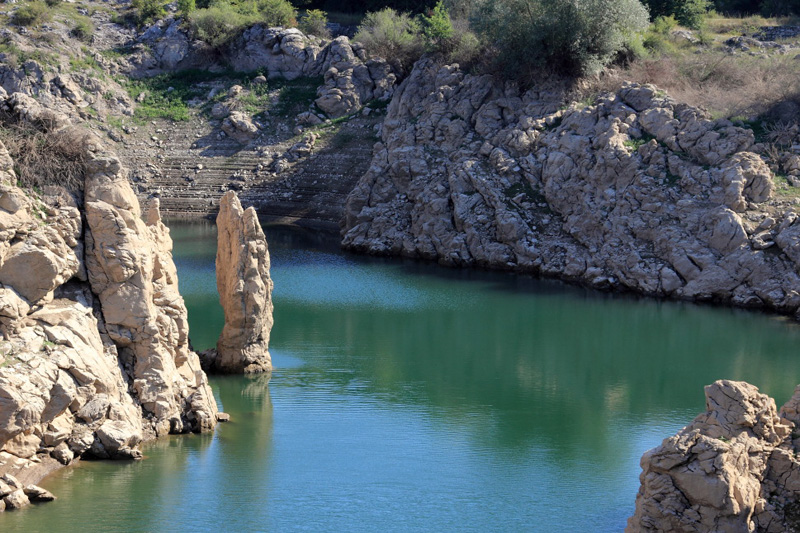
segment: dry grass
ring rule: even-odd
[[[749,118],[768,116],[771,121],[795,122],[800,121],[800,61],[794,59],[794,54],[761,56],[742,54],[731,55],[720,50],[709,50],[699,53],[680,50],[657,58],[649,58],[636,61],[624,69],[610,71],[586,88],[589,92],[598,92],[616,90],[626,81],[654,84],[679,101],[703,108],[716,118],[744,117]]]
[[[86,146],[90,133],[73,128],[52,132],[43,131],[27,123],[5,121],[0,127],[0,140],[5,145],[14,161],[19,186],[35,190],[51,185],[61,186],[72,192],[83,190],[84,179],[88,153]]]

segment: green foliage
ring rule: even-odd
[[[644,0],[644,4],[648,7],[650,14],[653,18],[673,16],[680,24],[694,29],[699,29],[703,22],[704,17],[712,6],[710,0]]]
[[[61,4],[62,0],[45,0],[46,5],[49,7],[55,7]]]
[[[330,33],[327,27],[328,21],[327,14],[321,10],[311,9],[306,11],[305,15],[301,19],[299,27],[305,33],[309,35],[314,35],[325,38],[330,38]]]
[[[297,25],[297,11],[288,0],[257,0],[257,11],[260,17],[259,22],[271,26],[293,27]]]
[[[208,8],[196,10],[189,15],[189,25],[195,36],[210,45],[218,49],[222,48],[239,35],[247,27],[255,23],[257,19],[252,14],[246,15],[235,10],[232,5],[226,2],[220,2]]]
[[[131,0],[131,5],[136,12],[136,18],[139,25],[145,25],[161,18],[165,16],[164,1],[162,0]]]
[[[192,12],[196,10],[196,0],[178,0],[177,4],[178,12],[184,17],[188,17]]]
[[[279,88],[278,100],[271,112],[277,116],[288,117],[295,115],[299,112],[308,109],[309,105],[313,103],[317,96],[316,90],[323,82],[323,78],[309,77],[304,77],[293,80],[276,80],[272,82],[273,86]]]
[[[455,32],[448,11],[441,0],[439,1],[434,8],[421,16],[423,34],[430,43],[437,44],[451,38]]]
[[[363,44],[371,55],[384,58],[393,63],[401,70],[409,70],[413,64],[421,55],[423,51],[422,33],[419,23],[406,13],[399,13],[389,7],[378,11],[367,14],[359,27],[354,39]]]
[[[39,0],[36,0],[27,4],[21,6],[12,14],[12,22],[17,25],[29,27],[36,26],[51,19],[50,11],[45,3]]]
[[[94,27],[91,21],[88,17],[77,17],[74,25],[70,33],[76,38],[84,42],[88,42],[91,40],[94,33]]]
[[[669,35],[674,28],[678,25],[677,21],[673,14],[668,16],[659,16],[655,18],[651,27],[651,31],[663,35]]]
[[[648,28],[648,13],[637,0],[586,0],[579,2],[572,0],[486,0],[472,16],[473,25],[488,43],[493,43],[496,48],[496,64],[509,77],[526,80],[543,68],[572,75],[582,75],[594,73],[613,60],[619,52],[624,50],[635,34]]]
[[[209,7],[195,10],[189,14],[189,26],[197,38],[220,50],[240,35],[246,28],[258,23],[274,26],[293,27],[296,23],[296,11],[287,0],[259,0],[255,2],[235,4],[227,0],[214,1]]]

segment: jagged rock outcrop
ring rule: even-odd
[[[707,410],[676,435],[665,439],[662,445],[645,453],[642,459],[641,487],[637,496],[635,515],[628,520],[627,532],[673,531],[678,532],[707,532],[711,531],[772,533],[796,531],[800,525],[800,462],[796,455],[797,448],[792,433],[800,399],[800,388],[778,414],[774,400],[758,392],[758,388],[743,382],[720,380],[705,388]]]
[[[16,187],[16,178],[8,151],[0,144],[0,383],[0,474],[13,473],[26,485],[34,483],[57,464],[67,464],[82,454],[102,458],[140,458],[137,446],[143,440],[170,432],[210,431],[216,423],[217,407],[197,356],[189,350],[186,310],[180,296],[168,230],[160,220],[157,201],[149,210],[146,222],[141,219],[140,206],[116,157],[105,152],[97,139],[75,130],[75,143],[82,143],[88,158],[84,190],[85,205],[76,202],[66,190],[51,191],[51,198],[71,200],[50,206],[37,195]],[[22,496],[43,499],[26,488],[8,505],[24,504]]]
[[[768,308],[794,314],[800,306],[800,257],[796,252],[797,215],[768,203],[773,186],[771,172],[758,155],[752,153],[753,133],[723,120],[709,120],[700,110],[675,102],[651,86],[628,85],[616,93],[603,96],[593,105],[560,109],[562,96],[543,87],[522,93],[513,86],[496,84],[489,76],[467,76],[455,66],[441,66],[430,60],[421,60],[397,91],[390,105],[371,167],[349,196],[343,230],[343,246],[360,252],[425,258],[456,266],[476,265],[538,273],[581,281],[593,287],[631,290],[646,294]]]
[[[254,373],[271,371],[272,366],[268,347],[270,332],[273,324],[272,283],[269,272],[270,262],[267,242],[253,207],[244,210],[235,192],[229,190],[221,199],[219,213],[217,217],[218,242],[216,260],[217,287],[225,316],[225,324],[217,343],[217,348],[204,354],[211,369],[225,373]]]
[[[179,293],[177,276],[171,253],[172,244],[168,230],[161,221],[157,201],[150,207],[146,222],[142,219],[138,201],[118,160],[110,155],[99,153],[89,163],[84,194],[87,225],[86,240],[86,266],[92,290],[99,298],[108,334],[119,348],[122,361],[133,379],[133,389],[145,412],[150,415],[157,434],[190,431],[209,431],[215,424],[216,406],[197,356],[189,350],[187,312]]]

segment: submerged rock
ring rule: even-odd
[[[797,530],[800,490],[800,464],[792,438],[793,421],[800,398],[800,388],[779,413],[773,400],[748,383],[722,380],[705,387],[707,410],[676,435],[665,439],[661,445],[645,453],[641,460],[641,486],[637,496],[635,515],[629,519],[626,533],[665,531],[686,532],[755,532],[774,533]]]
[[[225,325],[217,343],[216,355],[211,364],[214,370],[226,373],[246,373],[269,372],[272,367],[268,347],[270,331],[273,323],[273,308],[271,296],[273,285],[269,272],[270,262],[267,242],[253,207],[244,210],[235,192],[230,190],[222,197],[217,218],[218,242],[216,261],[217,288],[225,315]]]

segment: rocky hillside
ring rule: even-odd
[[[138,444],[144,440],[169,433],[212,431],[216,423],[217,407],[197,357],[189,348],[187,313],[180,295],[168,229],[161,221],[157,200],[151,204],[144,218],[121,162],[85,129],[50,123],[50,134],[66,135],[85,155],[85,178],[81,193],[55,185],[46,186],[39,192],[18,188],[13,160],[4,146],[0,147],[0,329],[4,338],[0,344],[0,474],[13,474],[23,483],[35,482],[57,463],[67,464],[78,457],[139,458]],[[17,94],[0,99],[0,106],[16,120],[38,122],[46,111]]]
[[[700,110],[674,101],[651,86],[628,85],[591,103],[561,107],[557,93],[539,89],[526,92],[423,59],[397,91],[389,107],[371,166],[349,197],[343,231],[343,246],[359,252],[424,258],[455,266],[479,266],[535,273],[579,281],[594,287],[627,290],[654,296],[718,302],[795,313],[800,307],[799,242],[800,230],[794,198],[774,197],[775,177],[760,155],[753,133],[726,120],[712,120]]]

